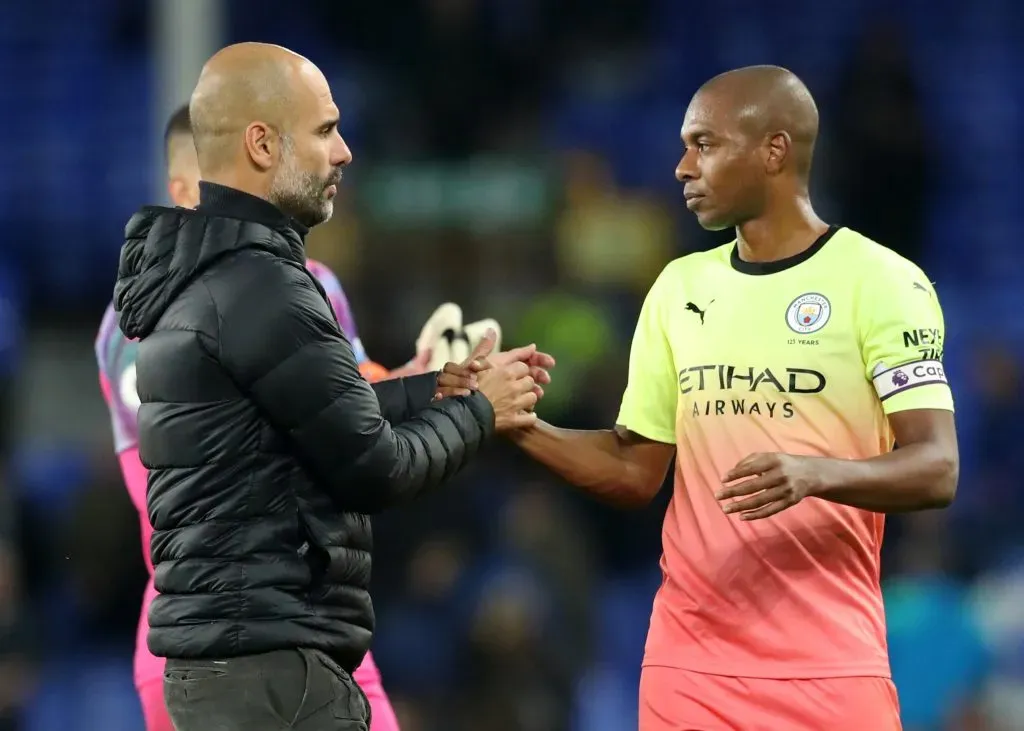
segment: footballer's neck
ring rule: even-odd
[[[761,216],[737,226],[736,231],[739,255],[742,260],[750,262],[773,262],[798,255],[810,247],[830,228],[815,212],[807,195],[792,197],[784,201],[770,202]]]

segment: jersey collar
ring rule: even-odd
[[[738,243],[734,245],[730,257],[732,268],[741,273],[751,275],[764,275],[778,273],[796,266],[808,260],[821,250],[834,234],[840,229],[833,225],[808,248],[793,256],[778,260],[765,262],[751,262],[743,260],[739,257]]]

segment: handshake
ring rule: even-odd
[[[438,308],[424,327],[417,342],[417,359],[424,361],[427,369],[439,371],[436,399],[469,395],[477,390],[489,400],[494,410],[496,431],[503,432],[530,426],[538,420],[533,408],[543,395],[543,385],[550,383],[549,369],[556,364],[550,355],[538,351],[534,344],[500,352],[501,329],[495,320],[485,320],[463,325],[461,307],[452,303],[447,303]]]

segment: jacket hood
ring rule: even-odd
[[[118,276],[114,292],[114,304],[122,331],[129,338],[142,338],[151,333],[167,308],[192,281],[219,259],[245,248],[262,249],[300,263],[304,262],[303,241],[294,231],[274,229],[257,222],[214,216],[193,209],[155,207],[143,208],[128,221],[125,230],[125,242],[120,253]]]

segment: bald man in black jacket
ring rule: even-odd
[[[369,594],[372,540],[368,515],[437,487],[458,472],[493,432],[529,424],[538,395],[539,361],[498,362],[478,372],[454,364],[444,381],[436,373],[370,385],[360,375],[352,348],[338,327],[322,288],[305,267],[304,237],[309,228],[329,218],[341,170],[352,158],[337,130],[338,113],[323,75],[307,60],[275,45],[241,44],[220,51],[206,65],[189,107],[203,181],[197,210],[146,207],[128,222],[114,297],[123,332],[140,341],[137,361],[140,457],[149,470],[148,511],[154,530],[151,546],[158,595],[151,608],[148,644],[155,655],[166,657],[165,694],[177,731],[259,730],[276,728],[366,730],[369,706],[350,676],[368,650],[375,622]],[[435,399],[440,388],[470,385],[474,379],[480,388],[469,396]]]

